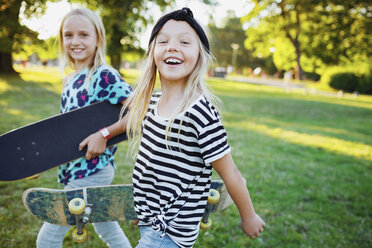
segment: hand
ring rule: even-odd
[[[241,226],[245,234],[246,234],[252,239],[256,237],[259,237],[261,232],[263,232],[263,228],[265,225],[264,221],[261,219],[259,215],[255,214],[253,216],[245,220],[242,219]]]
[[[79,151],[81,151],[86,145],[87,147],[87,151],[85,156],[87,160],[89,160],[98,156],[101,154],[105,151],[106,147],[107,140],[104,138],[100,132],[97,132],[92,134],[83,140],[79,145]]]
[[[140,220],[133,220],[132,223],[132,225],[138,225],[139,221]]]

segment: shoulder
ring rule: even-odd
[[[66,75],[63,79],[62,81],[63,85],[63,89],[69,81],[74,77],[74,73],[69,73],[71,74]]]
[[[157,91],[153,93],[151,97],[151,101],[158,101],[162,95],[162,92],[158,91]]]
[[[118,71],[112,67],[104,64],[105,65],[100,65],[95,71],[93,74],[93,82],[98,82],[98,84],[102,87],[106,88],[108,84],[109,85],[118,85],[123,86],[121,85],[126,84],[125,80],[123,79]]]
[[[109,75],[110,74],[116,75],[118,76],[120,75],[118,71],[114,68],[106,64],[103,64],[98,67],[94,73],[94,76],[100,76],[100,77]]]
[[[190,108],[190,114],[195,118],[199,119],[199,124],[203,123],[205,126],[211,123],[217,122],[221,120],[220,116],[217,110],[209,100],[203,95],[201,95],[194,103]]]
[[[157,91],[153,93],[150,99],[149,105],[148,109],[149,111],[154,108],[155,105],[156,107],[158,100],[159,102],[160,96],[161,98],[162,93],[158,91]]]

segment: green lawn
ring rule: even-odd
[[[209,79],[211,86],[224,103],[223,122],[228,132],[229,141],[235,162],[246,179],[256,210],[267,223],[263,236],[252,241],[240,230],[239,213],[234,205],[212,216],[214,223],[210,232],[201,231],[195,247],[281,247],[285,248],[312,247],[353,247],[372,247],[372,206],[371,189],[372,175],[372,96],[339,97],[305,94],[301,91],[284,92],[281,88],[230,82],[220,79]],[[58,113],[61,87],[58,71],[53,68],[40,68],[24,69],[18,68],[21,72],[21,79],[0,75],[0,134]],[[29,214],[23,206],[21,197],[24,190],[31,187],[61,188],[56,181],[57,169],[52,169],[42,174],[37,180],[0,183],[0,247],[35,247],[35,240],[42,222]],[[126,161],[126,143],[122,143],[116,156],[119,170],[113,182],[118,184],[131,182],[132,165]],[[64,243],[64,247],[105,247],[94,232],[92,226],[88,225],[90,237],[86,243],[78,245],[73,242],[69,232]],[[120,222],[134,247],[139,237],[139,229],[128,222]],[[133,81],[135,73],[131,71],[124,71],[124,77],[129,82]]]

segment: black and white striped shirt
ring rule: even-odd
[[[143,123],[143,134],[133,174],[134,196],[135,208],[141,225],[152,225],[154,229],[168,235],[179,247],[192,247],[198,235],[200,221],[206,205],[211,180],[212,168],[210,163],[230,152],[230,148],[227,142],[227,136],[216,109],[202,95],[185,111],[176,118],[168,135],[170,140],[165,141],[165,131],[168,120],[159,116],[157,112],[157,105],[162,93],[157,93],[152,96],[149,108]]]

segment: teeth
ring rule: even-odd
[[[168,58],[170,59],[166,59],[165,62],[168,64],[178,64],[182,63],[182,61],[178,59],[174,58]]]
[[[81,52],[83,50],[81,49],[71,49],[75,52]]]

